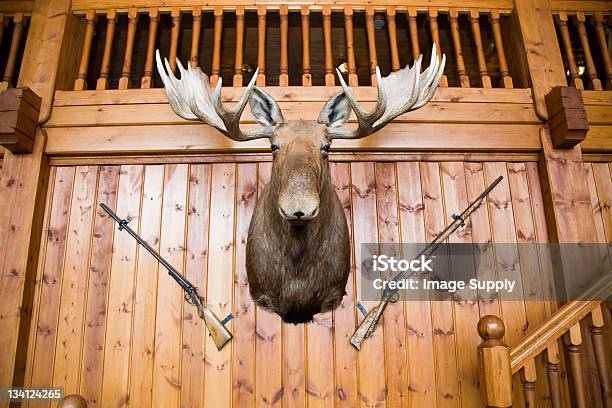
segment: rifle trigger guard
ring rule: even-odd
[[[192,299],[189,295],[189,294],[185,292],[184,295],[184,297],[187,303],[191,305],[195,305],[194,301]]]
[[[460,226],[463,227],[465,226],[465,220],[459,215],[453,213],[452,216],[453,219],[456,220],[461,220]]]

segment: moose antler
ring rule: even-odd
[[[215,90],[212,90],[208,76],[202,72],[200,68],[192,68],[190,64],[186,70],[178,59],[176,60],[181,79],[175,77],[166,58],[164,58],[165,68],[161,61],[159,50],[156,50],[156,57],[157,67],[164,85],[169,102],[173,110],[181,117],[188,120],[200,120],[217,129],[225,135],[235,141],[245,141],[260,138],[268,138],[272,133],[273,129],[269,127],[260,127],[244,132],[240,129],[239,122],[244,109],[251,96],[254,87],[258,71],[255,72],[242,97],[236,106],[232,109],[225,108],[221,101],[222,78],[218,80]]]
[[[367,136],[377,131],[399,115],[419,108],[425,105],[433,96],[442,76],[446,60],[445,53],[439,61],[436,46],[434,42],[432,49],[430,66],[421,74],[422,53],[412,67],[393,72],[386,77],[382,78],[378,66],[376,70],[378,96],[375,108],[370,112],[366,112],[357,101],[350,87],[349,88],[338,70],[338,76],[345,96],[356,115],[358,123],[357,129],[352,131],[339,127],[331,127],[327,130],[329,138],[355,139]]]

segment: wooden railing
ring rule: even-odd
[[[154,50],[159,48],[174,70],[176,56],[194,66],[201,66],[214,82],[221,76],[234,79],[223,84],[240,86],[251,77],[255,68],[259,69],[258,86],[320,85],[335,86],[336,67],[347,77],[350,85],[375,85],[374,67],[380,65],[383,74],[397,70],[424,53],[426,58],[433,42],[437,43],[439,55],[446,53],[449,62],[440,86],[480,87],[485,88],[497,87],[512,88],[516,84],[511,75],[514,68],[520,78],[518,87],[527,87],[528,81],[518,64],[513,68],[506,57],[506,51],[517,52],[517,47],[505,33],[510,29],[509,9],[504,8],[375,6],[365,5],[285,5],[260,5],[128,8],[74,10],[75,14],[86,21],[82,53],[74,90],[115,88],[120,89],[162,87],[154,65]],[[139,38],[142,52],[136,52],[135,38]],[[113,67],[113,61],[122,61],[121,67]]]
[[[555,13],[555,19],[557,26],[557,33],[562,53],[569,84],[579,89],[612,90],[612,65],[611,48],[612,44],[608,44],[611,34],[609,22],[612,13],[610,9],[606,11],[559,11]]]
[[[27,24],[29,20],[29,13],[20,12],[6,13],[2,12],[2,7],[0,7],[0,90],[5,90],[15,86],[20,68],[23,49],[27,35]]]
[[[483,398],[487,406],[498,407],[507,407],[512,405],[512,375],[519,373],[522,382],[525,405],[529,407],[536,407],[536,380],[537,382],[536,358],[542,354],[547,363],[546,368],[551,405],[555,407],[564,407],[559,366],[564,355],[559,350],[559,340],[565,344],[571,375],[573,394],[572,400],[579,407],[588,407],[581,350],[583,343],[581,323],[587,316],[591,315],[591,324],[589,328],[600,387],[602,393],[601,400],[606,408],[612,407],[612,387],[607,366],[605,344],[610,344],[611,339],[603,340],[604,313],[611,313],[601,302],[612,294],[612,275],[607,274],[587,290],[579,300],[569,302],[562,307],[546,322],[534,330],[520,342],[510,349],[502,340],[505,331],[503,321],[496,316],[490,315],[482,317],[478,324],[478,331],[483,341],[479,348],[479,352]]]

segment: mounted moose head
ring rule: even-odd
[[[177,59],[181,80],[175,77],[167,61],[164,68],[157,51],[157,66],[165,87],[169,103],[174,111],[184,119],[201,121],[215,128],[232,140],[241,142],[264,137],[270,140],[273,159],[271,178],[261,195],[250,223],[248,239],[246,264],[250,293],[255,302],[263,308],[276,312],[285,322],[300,323],[311,321],[315,314],[337,308],[344,294],[350,266],[350,249],[348,229],[342,206],[331,184],[328,157],[331,141],[335,139],[355,139],[367,136],[377,131],[399,115],[422,107],[432,98],[441,78],[445,63],[445,54],[439,62],[434,43],[430,66],[421,73],[422,54],[412,66],[392,73],[383,79],[376,67],[378,94],[376,106],[368,113],[360,105],[338,71],[342,90],[325,104],[316,121],[285,120],[277,103],[268,93],[255,86],[256,72],[237,105],[230,110],[221,103],[221,77],[213,92],[208,77],[198,67],[185,69]],[[253,117],[261,127],[244,132],[240,129],[239,120],[248,101]],[[353,109],[358,122],[355,131],[343,127]]]

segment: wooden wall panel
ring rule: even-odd
[[[465,302],[460,296],[440,301],[433,292],[420,300],[392,305],[374,336],[366,341],[358,353],[348,343],[357,322],[363,318],[354,305],[360,300],[361,242],[409,243],[430,240],[447,224],[452,213],[460,211],[499,174],[506,177],[502,185],[450,241],[484,243],[491,242],[539,242],[546,234],[536,163],[507,162],[357,161],[331,164],[332,177],[348,218],[353,244],[353,268],[344,301],[336,312],[318,315],[308,327],[283,325],[277,316],[255,308],[248,291],[244,261],[248,226],[255,204],[271,173],[270,163],[262,162],[52,167],[43,252],[39,264],[32,335],[26,381],[27,385],[57,385],[84,394],[92,406],[326,406],[481,406],[474,346],[479,342],[474,325],[486,313],[502,314],[507,324],[506,342],[512,343],[550,312],[550,305],[519,301],[500,303],[498,299],[479,296],[479,301]],[[180,289],[157,263],[96,207],[104,201],[122,217],[132,216],[132,226],[168,260],[198,286],[200,292],[221,319],[231,311],[235,317],[229,324],[235,339],[220,352],[216,350],[192,306],[185,304]],[[590,187],[602,241],[612,235],[612,219],[607,202],[612,180],[608,163],[589,164]],[[514,273],[526,289],[535,283],[520,274],[532,271],[544,283],[548,277],[544,260],[537,266],[521,264],[519,253],[511,261],[491,252],[483,258],[491,276]],[[539,401],[545,401],[546,386],[538,388]],[[472,272],[479,278],[488,278],[482,267]],[[500,267],[514,263],[513,273]],[[84,279],[76,283],[75,273]]]

